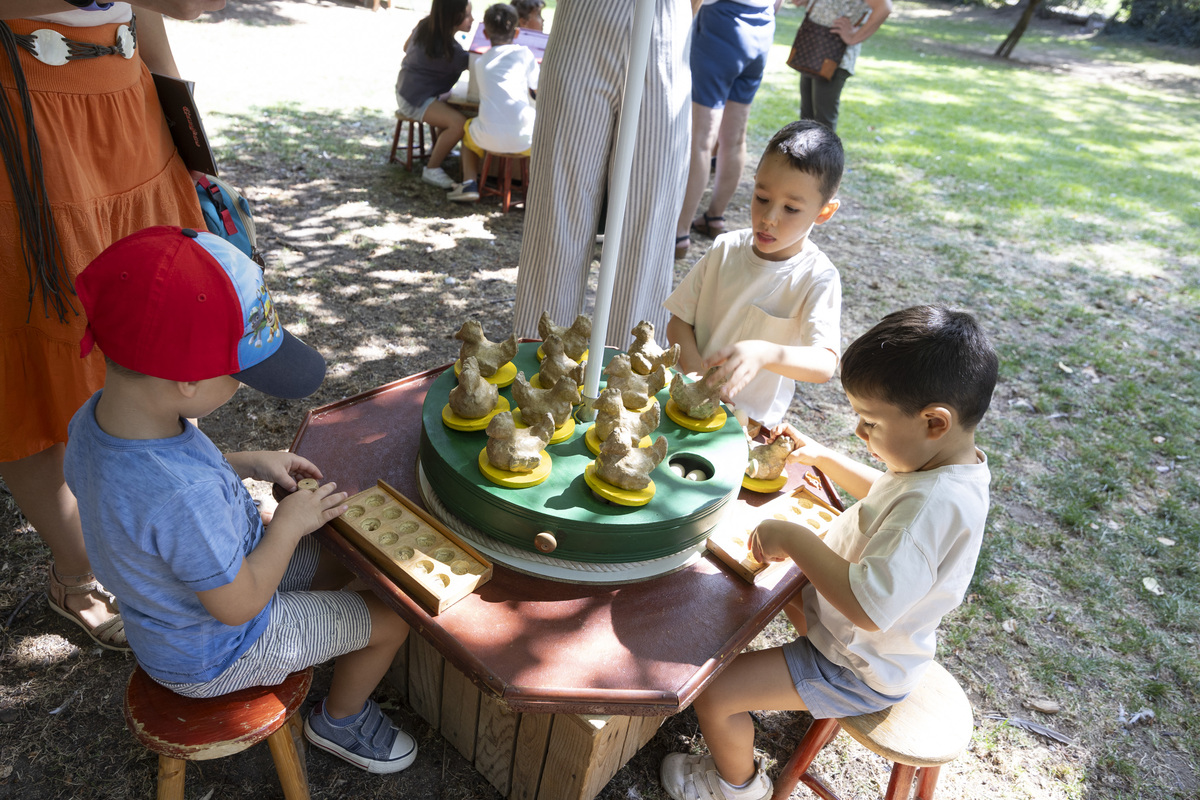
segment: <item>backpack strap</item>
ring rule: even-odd
[[[211,198],[217,210],[227,234],[231,236],[236,235],[238,230],[233,220],[231,211],[222,200],[220,188],[208,180],[205,175],[197,173],[196,181]]]

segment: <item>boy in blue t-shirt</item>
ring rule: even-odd
[[[304,728],[309,741],[370,772],[397,772],[416,758],[416,740],[397,728],[370,697],[408,633],[409,626],[372,594],[333,590],[339,570],[308,535],[346,510],[345,495],[331,482],[312,491],[297,491],[299,478],[321,479],[321,471],[305,458],[285,452],[222,453],[189,419],[204,417],[230,400],[242,382],[276,397],[295,399],[314,393],[324,378],[324,358],[281,327],[259,266],[226,241],[207,232],[163,226],[144,229],[111,245],[80,274],[75,286],[89,321],[80,349],[84,355],[100,345],[108,363],[106,383],[77,413],[70,424],[65,477],[78,502],[86,545],[96,573],[119,601],[129,643],[143,669],[157,682],[184,696],[211,697],[249,686],[279,684],[291,673],[338,656],[329,692],[311,711]],[[274,482],[288,491],[266,526],[242,481],[245,477]]]

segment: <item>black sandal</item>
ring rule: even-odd
[[[703,213],[703,223],[699,220],[694,221],[691,227],[695,231],[711,238],[715,238],[725,232],[724,216],[710,216]]]
[[[677,235],[675,242],[675,259],[678,260],[686,258],[690,249],[690,234]]]

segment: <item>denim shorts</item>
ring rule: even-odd
[[[819,719],[833,718],[838,719],[875,712],[891,706],[903,700],[907,695],[890,696],[879,693],[867,685],[850,669],[833,663],[815,648],[807,638],[802,636],[783,646],[783,651],[794,686],[813,717]]]
[[[365,600],[354,591],[298,591],[311,585],[319,553],[319,545],[313,537],[308,536],[301,540],[273,599],[268,626],[259,637],[238,659],[215,678],[201,683],[177,683],[158,680],[160,684],[180,695],[199,698],[218,696],[250,686],[270,686],[280,684],[292,673],[366,646],[371,635],[371,619]]]
[[[719,2],[714,4],[702,6],[694,23],[690,62],[692,77],[692,99],[696,104],[713,109],[721,109],[727,101],[750,105],[761,83],[774,31],[774,15],[770,8],[755,8],[735,2]]]
[[[431,104],[439,98],[433,97],[428,98],[418,105],[411,105],[397,90],[396,97],[398,111],[404,116],[410,119],[418,121],[423,121],[423,117]]]

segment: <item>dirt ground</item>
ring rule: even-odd
[[[352,110],[358,102],[376,110],[313,114],[288,105],[288,91],[303,97],[303,60],[314,50],[299,45],[274,70],[293,79],[263,88],[255,110],[213,115],[225,178],[243,189],[254,205],[272,293],[286,328],[320,349],[330,364],[329,376],[316,396],[297,402],[277,400],[244,389],[226,406],[201,422],[201,428],[224,450],[288,448],[306,410],[453,360],[459,345],[451,336],[466,317],[477,317],[489,333],[509,330],[523,213],[500,214],[497,206],[459,207],[443,203],[440,192],[386,161],[391,137],[390,76],[369,76],[341,75]],[[145,798],[154,792],[155,758],[132,740],[122,721],[121,698],[133,657],[101,650],[46,607],[43,593],[48,553],[4,492],[0,499],[0,798]],[[843,207],[820,244],[863,293],[847,306],[843,326],[848,342],[887,308],[929,299],[921,295],[921,275],[934,268],[929,253],[908,239],[903,221],[869,215],[857,201],[853,174],[843,188]],[[499,794],[449,745],[384,687],[377,694],[403,726],[417,735],[421,751],[414,766],[395,777],[370,776],[318,752],[308,758],[309,779],[314,798],[403,797],[413,800],[491,800]],[[181,65],[221,36],[274,36],[282,25],[296,41],[355,42],[352,30],[374,25],[405,31],[413,12],[398,8],[374,15],[347,3],[277,2],[234,4],[220,18],[242,23],[234,32],[217,25],[171,29]],[[280,797],[268,750],[258,747],[234,757],[188,765],[188,798]],[[695,715],[686,711],[667,720],[656,736],[605,788],[600,798],[662,798],[655,775],[663,754],[697,745]],[[887,780],[885,766],[860,748],[844,747],[821,756],[825,771],[848,797],[877,797]],[[1014,779],[1008,767],[995,770],[990,747],[967,754],[944,774],[942,796],[994,796],[987,783]],[[836,382],[800,393],[792,413],[817,433],[845,429],[848,418]],[[785,761],[808,724],[804,714],[761,714],[758,747],[771,760]],[[1004,664],[990,664],[959,675],[977,705],[985,683],[1010,680]],[[744,181],[728,217],[731,228],[748,224],[748,185]],[[321,667],[309,702],[324,695],[330,668]],[[779,641],[788,632],[773,624],[759,643]],[[1036,744],[1023,757],[1044,758],[1050,745]],[[887,265],[878,257],[880,240],[892,245]],[[690,260],[699,257],[707,241],[696,236]],[[890,273],[897,262],[907,269],[903,280]],[[1039,796],[1036,785],[1021,796]],[[1059,752],[1064,763],[1078,757]]]

